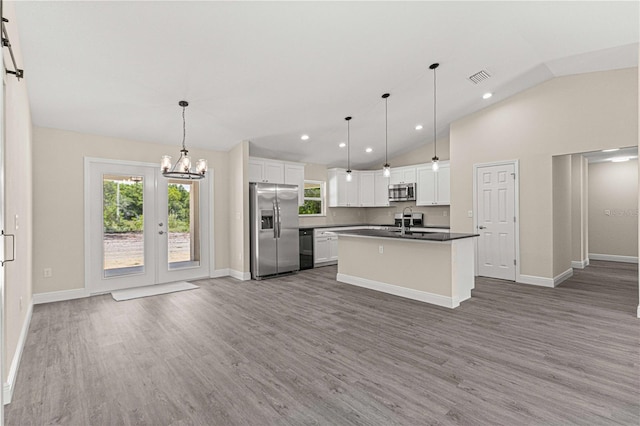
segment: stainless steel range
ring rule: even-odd
[[[418,212],[416,213],[404,213],[404,227],[423,227],[423,213]],[[394,222],[396,227],[400,227],[403,225],[402,221],[403,217],[403,213],[395,213],[394,218]]]

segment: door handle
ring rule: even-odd
[[[161,235],[165,234],[164,233],[164,231],[160,230],[159,233]]]
[[[12,239],[12,257],[13,258],[0,261],[0,266],[5,266],[3,265],[7,262],[15,261],[15,235],[13,234],[6,234],[3,229],[0,233],[0,236],[5,237],[11,237]]]
[[[486,227],[481,225],[480,226],[479,224],[478,229],[486,229]]]

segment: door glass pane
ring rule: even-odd
[[[143,176],[103,175],[103,273],[105,278],[133,274],[144,273],[143,196]]]
[[[188,267],[196,267],[200,265],[200,250],[199,185],[198,181],[169,180],[168,185],[168,266],[170,270]]]

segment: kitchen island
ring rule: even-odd
[[[433,304],[449,308],[455,308],[463,301],[471,298],[471,291],[474,287],[474,238],[479,234],[468,234],[424,231],[403,233],[399,231],[366,229],[338,231],[338,281]]]

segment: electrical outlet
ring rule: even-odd
[[[473,212],[472,210],[468,210],[467,216],[470,218],[474,217],[473,216]]]
[[[52,268],[44,268],[43,270],[43,274],[44,278],[48,278],[52,277]]]
[[[19,217],[17,213],[14,218],[14,224],[15,230],[18,230],[19,228]]]
[[[23,298],[22,295],[19,299],[19,307],[20,311],[22,311],[23,305]]]
[[[443,216],[446,217],[448,216],[448,213],[445,209],[443,212]]]
[[[384,250],[383,245],[379,245],[379,254],[383,254]]]

